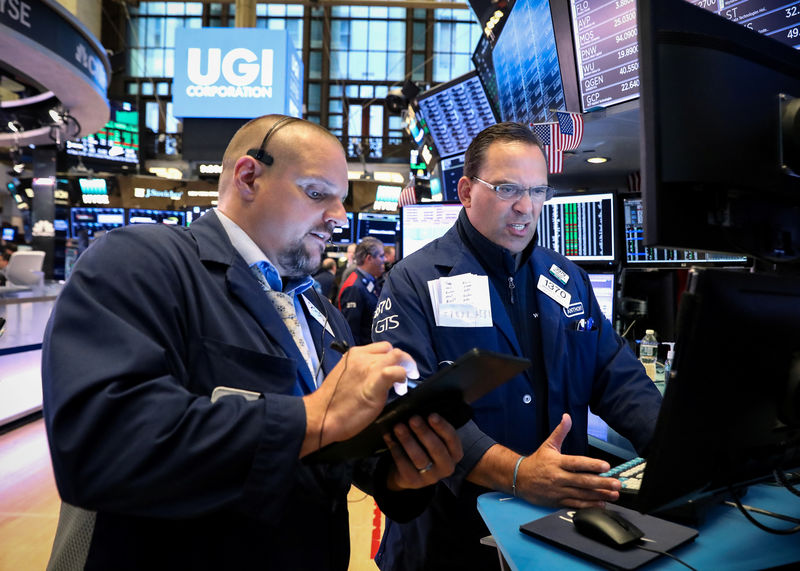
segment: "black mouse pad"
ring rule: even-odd
[[[571,509],[563,509],[544,517],[519,526],[520,531],[612,569],[635,569],[651,561],[661,555],[632,546],[627,549],[619,550],[582,535],[575,529],[571,515],[575,510]],[[607,508],[616,511],[634,525],[644,532],[644,538],[638,543],[646,548],[661,551],[669,551],[696,538],[698,534],[697,530],[619,506],[609,504]]]
[[[473,349],[460,356],[456,361],[433,374],[405,395],[394,400],[387,405],[376,419],[359,434],[348,440],[331,444],[306,457],[305,462],[327,462],[361,458],[386,450],[383,434],[391,432],[395,424],[407,422],[414,415],[426,416],[434,412],[439,414],[458,429],[472,417],[470,404],[529,367],[530,361],[524,358],[477,349]]]

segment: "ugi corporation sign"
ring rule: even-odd
[[[302,61],[294,47],[287,30],[212,28],[190,29],[176,29],[175,67],[173,93],[174,115],[180,117],[228,118],[251,118],[270,113],[279,113],[299,117],[301,113],[303,68]]]

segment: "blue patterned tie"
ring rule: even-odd
[[[276,269],[266,262],[262,261],[252,265],[251,269],[286,326],[296,344],[308,367],[312,378],[315,378],[314,369],[310,355],[296,312],[293,297],[279,290],[281,284]]]

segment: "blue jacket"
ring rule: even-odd
[[[392,498],[397,498],[404,518],[411,496],[385,494],[373,464],[308,465],[297,459],[307,426],[303,401],[293,394],[297,385],[313,386],[311,376],[296,346],[281,319],[242,258],[236,253],[215,214],[208,213],[189,227],[137,226],[111,231],[83,253],[56,304],[45,334],[43,353],[44,412],[57,486],[65,504],[51,562],[54,568],[123,569],[347,569],[349,558],[347,492],[354,477],[371,488],[392,513]],[[334,338],[310,315],[307,320],[326,374],[341,356],[327,347]],[[352,343],[349,329],[339,312],[312,292],[308,299],[325,315],[336,337]],[[209,396],[218,385],[262,394],[255,402],[229,396],[212,403]],[[72,543],[83,534],[84,543]]]
[[[365,345],[371,343],[371,331],[372,317],[378,301],[377,281],[373,276],[356,268],[341,285],[338,297],[338,304],[339,308],[350,327],[357,345]]]
[[[651,439],[661,400],[659,393],[626,343],[616,334],[610,322],[603,317],[585,271],[552,250],[535,247],[528,261],[536,277],[544,275],[572,295],[570,312],[537,289],[536,293],[547,384],[546,408],[533,401],[530,371],[519,375],[473,404],[474,420],[459,431],[466,455],[452,478],[438,486],[435,502],[421,517],[403,526],[389,520],[377,559],[381,569],[412,571],[416,569],[481,569],[481,554],[496,559],[496,555],[477,543],[487,533],[474,507],[477,494],[487,491],[464,481],[466,476],[489,447],[496,442],[527,455],[540,446],[522,427],[529,426],[535,414],[546,414],[550,432],[557,426],[564,411],[571,415],[573,424],[561,450],[567,454],[585,454],[587,449],[587,407],[643,451]],[[373,340],[386,340],[407,351],[416,359],[422,379],[474,347],[521,356],[523,352],[498,292],[489,281],[493,327],[463,328],[436,326],[428,286],[429,280],[470,273],[486,275],[485,270],[461,240],[456,225],[442,237],[394,266],[386,279],[373,324]],[[570,276],[565,286],[549,273],[553,264]],[[591,317],[595,324],[591,331],[576,331],[577,320]]]

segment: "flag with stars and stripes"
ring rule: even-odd
[[[403,189],[400,194],[398,201],[398,208],[409,205],[412,205],[417,203],[416,193],[414,184],[412,182]]]
[[[563,152],[553,144],[559,133],[559,127],[558,123],[542,123],[538,124],[532,124],[533,129],[539,140],[542,145],[548,165],[548,172],[551,174],[557,174],[562,172],[563,168]]]
[[[582,116],[576,113],[557,111],[556,116],[558,123],[559,131],[555,146],[562,150],[574,150],[578,148],[581,143],[583,136],[584,128]]]

